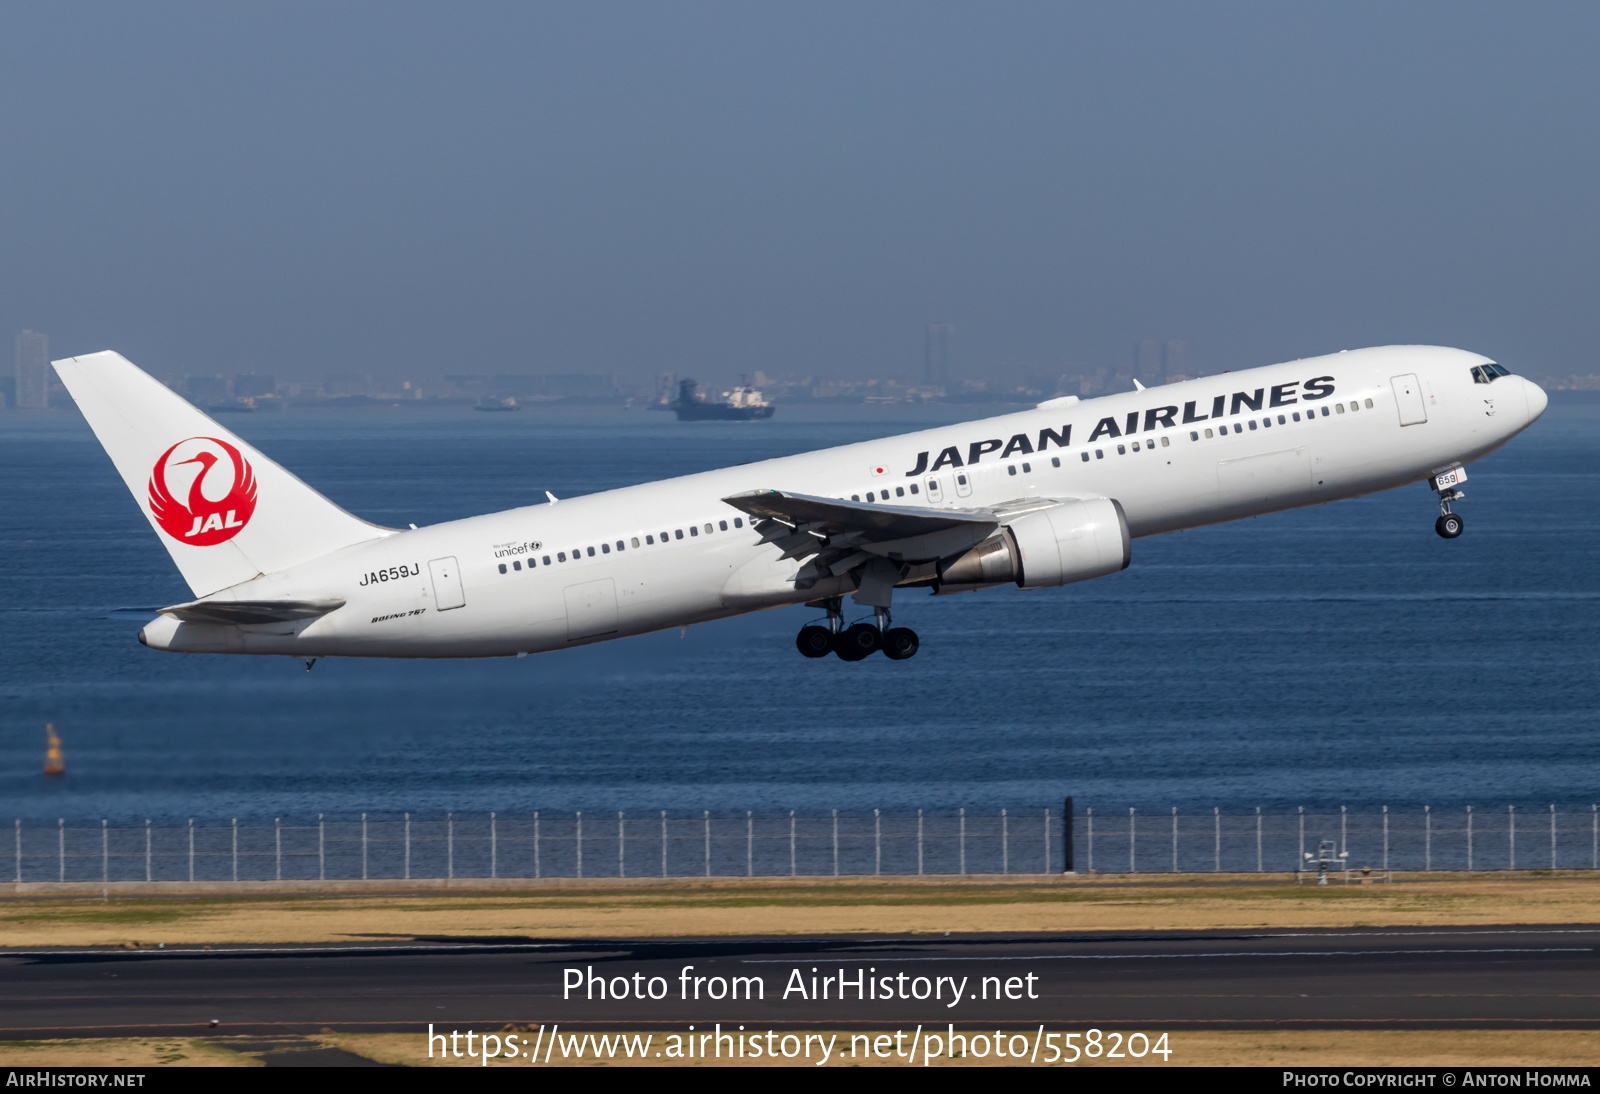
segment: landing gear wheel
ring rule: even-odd
[[[796,640],[796,645],[800,653],[808,658],[821,658],[832,652],[834,635],[828,628],[815,625],[808,625],[800,630]]]
[[[883,635],[882,648],[885,655],[893,660],[905,660],[915,655],[919,647],[918,635],[910,628],[898,627],[889,630]]]
[[[834,651],[841,660],[850,661],[860,661],[880,648],[883,640],[882,635],[876,626],[866,623],[856,623],[834,637]]]
[[[1437,520],[1435,526],[1438,536],[1447,539],[1453,539],[1459,537],[1464,529],[1464,523],[1460,515],[1452,513],[1442,514]]]

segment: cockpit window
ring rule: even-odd
[[[1474,366],[1471,371],[1475,383],[1487,384],[1491,383],[1496,379],[1503,376],[1511,376],[1509,370],[1497,364],[1489,363],[1481,366]]]

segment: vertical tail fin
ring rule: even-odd
[[[344,511],[114,351],[55,361],[54,367],[196,597],[391,533]]]

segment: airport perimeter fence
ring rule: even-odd
[[[784,813],[551,813],[339,818],[292,824],[197,823],[124,826],[14,823],[15,882],[227,881],[417,879],[1035,874],[1067,871],[1109,873],[1296,872],[1325,840],[1347,856],[1336,868],[1418,871],[1600,869],[1600,809],[1560,811],[1553,804],[1545,810],[1414,810],[1369,812],[1208,813],[1075,810],[1065,825],[1061,810]]]

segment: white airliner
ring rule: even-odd
[[[1437,534],[1454,539],[1464,526],[1453,509],[1468,462],[1496,449],[1539,417],[1548,403],[1543,389],[1479,355],[1441,347],[1392,346],[1343,352],[1090,399],[1057,398],[1021,412],[532,506],[410,530],[378,527],[346,512],[113,351],[57,361],[54,366],[198,599],[163,609],[138,635],[144,645],[168,651],[325,657],[485,657],[543,652],[803,602],[826,612],[826,625],[807,625],[796,639],[801,654],[859,660],[879,650],[899,661],[917,652],[917,634],[889,623],[894,591],[921,586],[943,595],[1010,583],[1026,588],[1063,585],[1123,570],[1137,538],[1423,483],[1438,493]],[[846,595],[874,620],[844,624]]]

